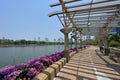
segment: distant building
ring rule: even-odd
[[[45,42],[49,42],[49,39],[47,38],[45,38]]]
[[[116,28],[115,28],[109,33],[112,34],[120,34],[120,27]]]
[[[40,41],[40,37],[38,37],[38,41]]]
[[[119,35],[120,33],[120,27],[118,28],[116,28],[116,31]]]
[[[87,34],[86,39],[91,39],[91,37],[92,36],[88,35]]]

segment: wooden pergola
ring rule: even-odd
[[[100,42],[100,46],[101,48],[104,41],[105,54],[108,55],[109,51],[108,48],[108,44],[107,39],[109,35],[110,32],[113,28],[120,27],[120,0],[91,0],[90,2],[82,3],[86,1],[84,0],[59,0],[59,2],[54,4],[51,4],[50,7],[61,6],[62,10],[60,11],[56,11],[49,14],[49,17],[55,16],[56,15],[60,21],[63,26],[63,29],[61,29],[61,32],[63,32],[65,36],[65,51],[67,54],[68,46],[68,35],[71,31],[74,32],[74,38],[76,42],[77,40],[77,29],[80,32],[80,39],[82,39],[82,37],[81,35],[92,35],[99,38]],[[82,31],[79,30],[83,29],[82,30]]]

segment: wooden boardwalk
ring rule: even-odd
[[[109,56],[103,56],[99,51],[97,47],[91,46],[91,47],[85,50],[79,51],[79,53],[75,54],[71,59],[68,64],[67,62],[66,64],[57,75],[54,79],[55,80],[120,80],[120,63],[116,63],[112,61],[107,57]]]

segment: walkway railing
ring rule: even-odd
[[[110,47],[110,51],[109,58],[115,61],[116,62],[120,63],[120,49],[116,48]]]

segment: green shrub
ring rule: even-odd
[[[94,39],[90,39],[85,41],[87,45],[98,45],[98,40]]]
[[[120,46],[120,42],[119,42],[112,40],[111,42],[110,40],[109,46],[114,47],[119,47]]]

